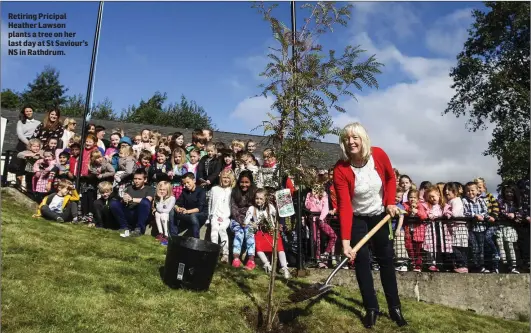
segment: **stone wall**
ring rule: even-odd
[[[418,283],[418,299],[425,302],[443,305],[464,310],[474,311],[479,314],[509,319],[529,318],[530,310],[530,274],[478,274],[432,273],[397,272],[398,287],[400,296],[413,299],[417,299],[415,287]],[[340,270],[332,281],[332,284],[358,289],[355,274],[352,270]],[[308,278],[312,283],[324,281],[330,275],[331,270],[321,270],[311,269]],[[376,291],[382,291],[379,272],[373,272]]]

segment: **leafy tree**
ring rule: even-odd
[[[64,95],[68,90],[60,83],[59,76],[60,73],[53,67],[48,66],[40,73],[39,73],[33,82],[28,84],[28,88],[22,95],[22,102],[31,106],[37,111],[43,112],[59,106],[66,102]]]
[[[164,126],[171,126],[181,128],[214,128],[211,118],[208,116],[203,107],[199,106],[195,101],[188,101],[183,94],[180,103],[173,103],[166,107],[163,106],[167,99],[166,93],[157,92],[147,101],[141,100],[138,107],[134,105],[125,110],[120,119],[127,122],[143,123]]]
[[[77,95],[68,96],[65,102],[61,107],[61,112],[62,116],[75,117],[83,117],[85,109],[85,99],[82,93]]]
[[[332,2],[305,3],[300,7],[307,12],[302,29],[295,33],[295,39],[292,30],[272,15],[275,4],[266,6],[263,2],[253,5],[269,24],[276,44],[268,55],[270,62],[260,75],[268,79],[268,83],[261,85],[263,97],[273,97],[272,109],[277,113],[269,113],[269,120],[265,121],[262,126],[269,139],[277,148],[277,155],[282,167],[297,177],[298,181],[309,177],[303,177],[302,170],[299,166],[302,159],[315,160],[321,153],[311,144],[329,134],[338,134],[338,129],[334,128],[329,111],[346,112],[337,102],[343,96],[354,97],[353,90],[360,90],[364,87],[379,87],[375,75],[380,73],[381,63],[377,62],[374,56],[368,56],[363,61],[359,59],[365,52],[358,46],[346,46],[341,54],[332,49],[326,53],[318,42],[322,35],[332,32],[336,25],[346,26],[350,17],[352,5],[348,4],[339,8]],[[272,299],[277,258],[275,241],[273,252],[273,266],[268,294],[267,315],[267,330],[271,330],[273,317]],[[274,229],[278,232],[278,221]]]
[[[464,45],[464,50],[457,55],[458,65],[451,70],[450,76],[454,79],[455,96],[451,100],[444,114],[453,113],[456,117],[469,116],[466,126],[470,131],[485,130],[491,123],[493,127],[493,137],[484,153],[497,158],[499,165],[498,174],[505,180],[519,179],[527,175],[529,170],[530,122],[529,116],[530,104],[530,23],[529,18],[530,2],[484,2],[489,11],[473,10],[475,21],[469,30],[469,36]]]
[[[98,102],[95,106],[93,106],[91,115],[92,119],[107,120],[117,120],[118,118],[114,112],[114,111],[112,107],[112,101],[108,98],[106,97],[102,102]]]
[[[167,108],[166,113],[167,120],[166,124],[171,124],[171,126],[181,128],[209,128],[215,131],[215,126],[203,107],[199,106],[195,101],[188,101],[184,95],[182,95],[180,103],[171,105]]]
[[[21,99],[19,94],[15,92],[14,92],[10,89],[4,89],[1,93],[1,98],[0,96],[1,103],[1,107],[7,109],[18,109],[21,105]]]

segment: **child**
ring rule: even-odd
[[[156,161],[152,163],[149,169],[148,176],[148,182],[152,184],[156,188],[159,181],[169,181],[171,177],[167,174],[172,172],[172,168],[171,161],[168,161],[168,156],[166,150],[159,148],[156,155]]]
[[[255,153],[257,146],[256,142],[253,141],[253,140],[249,140],[246,142],[246,146],[245,148],[248,153],[252,154],[255,159],[257,160],[257,164],[260,165],[262,164],[262,161],[260,157],[255,155]]]
[[[97,179],[96,184],[101,180],[105,180],[110,179],[115,175],[115,171],[111,164],[103,156],[100,150],[95,150],[91,152],[90,159],[89,174],[94,176]]]
[[[150,136],[149,141],[149,147],[147,147],[143,148],[150,151],[152,155],[155,155],[156,153],[156,149],[158,145],[160,140],[160,136],[155,134],[156,133],[152,133]]]
[[[230,202],[232,190],[235,184],[235,180],[234,173],[230,170],[224,169],[220,174],[220,185],[212,187],[208,208],[209,214],[209,220],[206,222],[211,224],[211,242],[218,244],[218,237],[222,243],[222,254],[221,263],[228,263],[229,259],[228,240],[227,229],[230,224]]]
[[[399,179],[399,185],[403,191],[404,192],[402,202],[406,202],[408,199],[408,193],[411,188],[412,184],[412,182],[411,178],[407,175],[401,175]]]
[[[70,161],[70,154],[64,151],[59,154],[58,161],[53,171],[55,174],[55,179],[53,187],[56,191],[58,184],[59,180],[64,179],[69,179],[68,174],[70,170],[69,159]]]
[[[472,228],[469,232],[469,243],[471,243],[472,249],[472,255],[474,266],[482,273],[490,273],[484,266],[484,251],[485,233],[486,227],[484,222],[489,221],[493,222],[495,220],[489,216],[487,205],[484,199],[478,196],[479,193],[477,184],[473,182],[468,182],[465,186],[465,196],[463,199],[464,217],[474,217],[475,221]]]
[[[113,188],[111,183],[108,181],[103,181],[98,184],[98,190],[99,198],[94,202],[92,214],[93,214],[93,221],[96,228],[107,228],[115,230],[119,227],[112,215],[110,208],[110,201],[112,197]]]
[[[205,137],[206,143],[212,142],[213,140],[213,136],[214,134],[212,130],[207,128],[206,129],[202,129],[203,136]]]
[[[498,231],[498,225],[494,225],[489,222],[486,226],[485,237],[485,241],[486,249],[491,256],[492,259],[490,267],[492,272],[498,272],[500,256],[500,251],[497,246],[495,242],[495,238]],[[478,196],[484,199],[484,200],[487,205],[487,212],[493,223],[498,217],[499,213],[499,208],[497,200],[493,194],[488,192],[486,184],[483,178],[480,177],[473,180],[476,184],[479,192]]]
[[[151,166],[153,160],[153,156],[150,150],[146,149],[144,149],[139,152],[137,160],[135,162],[135,166],[138,168],[142,168],[146,170],[146,174],[148,172]]]
[[[425,237],[425,225],[416,221],[405,226],[405,235],[404,240],[406,249],[412,262],[414,272],[421,272],[422,266],[422,250]],[[418,217],[419,194],[417,190],[410,189],[408,193],[408,201],[403,203],[407,216],[412,217]]]
[[[272,268],[265,252],[272,252],[273,246],[273,242],[274,227],[276,219],[276,210],[274,206],[269,203],[267,192],[265,189],[258,189],[255,194],[254,200],[254,204],[248,209],[245,220],[247,224],[253,223],[253,228],[256,230],[255,237],[256,250],[257,254],[263,263],[265,271],[269,273]],[[282,240],[279,233],[277,236],[277,246],[278,256],[282,272],[285,278],[288,279],[291,277],[288,269],[286,256],[284,250]]]
[[[155,238],[164,246],[168,244],[168,230],[169,214],[173,209],[175,205],[176,199],[172,194],[172,190],[170,182],[166,181],[160,181],[156,187],[156,196],[153,202],[154,208],[155,221],[157,226],[158,234]]]
[[[71,181],[64,179],[59,182],[57,192],[44,197],[37,210],[37,214],[33,217],[38,217],[42,216],[46,219],[59,222],[61,223],[76,220],[78,211],[77,204],[79,197]]]
[[[197,151],[198,155],[197,162],[201,158],[206,155],[206,152],[204,151],[204,147],[207,142],[202,130],[198,129],[197,129],[193,131],[192,136],[192,145],[187,148],[186,147],[187,153],[187,162],[191,162],[191,154],[193,150]]]
[[[211,188],[219,183],[219,176],[222,167],[221,162],[217,157],[217,152],[214,143],[208,142],[205,146],[206,151],[207,155],[201,158],[198,165],[196,178],[200,186],[204,188],[207,192],[207,200],[209,199],[210,193]]]
[[[514,274],[520,274],[517,269],[516,258],[514,247],[514,243],[518,241],[518,235],[515,229],[510,222],[508,222],[499,226],[499,229],[496,235],[497,243],[500,253],[500,257],[503,263],[508,266],[510,272]],[[520,202],[520,198],[517,187],[513,185],[507,185],[502,187],[501,194],[498,200],[498,205],[500,209],[500,213],[503,218],[514,223],[521,223],[523,213]]]
[[[236,139],[232,141],[230,147],[234,154],[236,154],[239,152],[244,151],[245,145],[245,144],[243,141]]]
[[[186,168],[184,167],[185,153],[184,149],[180,147],[177,147],[173,150],[171,164],[172,162],[172,169],[171,173],[172,181],[172,188],[173,186],[172,192],[175,198],[178,199],[182,193],[183,188],[182,183],[182,176],[188,172]]]
[[[136,161],[134,156],[134,152],[132,147],[128,145],[122,145],[119,150],[118,169],[114,176],[114,180],[113,187],[117,188],[118,192],[118,196],[121,198],[125,189],[130,182],[133,175],[137,168]]]
[[[113,155],[119,152],[119,144],[122,137],[119,133],[112,133],[110,137],[110,143],[106,150],[104,155],[106,159],[110,162],[112,158]]]
[[[134,146],[138,146],[141,145],[142,141],[142,135],[140,134],[138,134],[134,136]]]
[[[451,242],[451,238],[446,224],[442,229],[439,222],[435,222],[435,220],[439,220],[443,215],[443,208],[441,205],[441,201],[439,189],[437,186],[433,186],[424,191],[424,196],[425,202],[419,204],[418,217],[426,222],[425,237],[423,248],[427,253],[427,260],[430,261],[430,265],[428,269],[433,272],[440,271],[436,265],[436,256],[438,242],[441,246],[442,253],[452,253]],[[439,234],[444,238],[444,243],[436,236]],[[444,237],[442,234],[444,229]]]
[[[313,216],[313,221],[312,221],[314,240],[316,243],[316,248],[315,255],[318,261],[319,268],[328,268],[326,264],[331,254],[332,264],[335,265],[335,259],[334,255],[335,251],[335,246],[337,239],[337,235],[326,221],[329,210],[328,201],[328,197],[326,194],[322,185],[318,184],[313,187],[311,192],[307,194],[305,202],[305,207],[313,213],[319,213],[319,216]],[[321,248],[320,231],[321,231],[328,236],[328,242],[325,251],[321,256]]]
[[[260,173],[260,180],[256,182],[259,183],[265,188],[277,189],[279,188],[278,179],[279,178],[278,171],[276,163],[277,162],[275,154],[273,149],[268,148],[263,151],[263,159],[264,163]]]
[[[454,262],[454,271],[457,273],[468,273],[467,262],[468,264],[468,229],[465,221],[454,221],[450,225],[452,241],[452,246]],[[443,189],[447,200],[447,203],[444,208],[443,214],[446,218],[451,219],[462,217],[464,216],[463,202],[459,194],[459,186],[455,183],[446,183]]]
[[[233,152],[229,149],[224,149],[222,152],[221,157],[223,164],[222,169],[225,170],[225,169],[234,171],[236,168]]]
[[[420,202],[424,202],[424,194],[426,190],[432,186],[432,183],[429,181],[422,181],[419,187],[419,200]]]
[[[25,160],[25,169],[24,169],[26,188],[26,192],[29,194],[33,193],[33,181],[32,181],[34,174],[33,167],[36,161],[42,158],[43,153],[41,149],[42,149],[42,143],[38,138],[34,138],[29,140],[25,150],[17,154],[17,158]]]
[[[37,202],[42,201],[46,193],[50,192],[55,175],[53,171],[56,163],[55,157],[51,151],[45,150],[43,154],[43,158],[36,161],[33,167],[34,176],[33,179],[33,191]]]
[[[258,188],[262,187],[260,175],[260,168],[257,162],[252,154],[247,152],[242,152],[240,156],[240,158],[241,162],[239,168],[237,168],[235,172],[238,174],[243,170],[248,170],[252,172]]]
[[[396,261],[396,270],[404,272],[408,270],[407,264],[408,256],[405,246],[405,234],[403,226],[404,218],[404,214],[400,214],[397,219],[393,219],[392,223],[392,227],[394,231],[394,249]],[[396,191],[395,200],[396,205],[400,210],[405,210],[405,207],[400,203],[403,199],[403,194],[404,192],[402,188],[398,187]]]
[[[188,155],[190,160],[184,164],[184,166],[188,172],[192,172],[195,176],[195,177],[197,181],[197,170],[199,163],[200,155],[200,151],[196,148],[192,148],[194,149],[190,150],[189,155]]]
[[[184,150],[185,150],[184,141],[184,135],[180,132],[175,132],[172,136],[170,142],[169,141],[170,148],[173,152],[178,147]],[[183,157],[184,159],[184,154]]]

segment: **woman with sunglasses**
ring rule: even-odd
[[[67,118],[64,120],[63,127],[64,131],[61,139],[62,143],[62,148],[67,148],[70,142],[70,139],[74,137],[77,124],[76,120],[72,118]]]

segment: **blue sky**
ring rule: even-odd
[[[181,94],[203,106],[220,130],[247,133],[264,118],[271,101],[263,98],[249,98],[260,93],[258,85],[262,82],[258,75],[266,63],[267,46],[272,44],[270,29],[248,2],[105,2],[94,92],[94,103],[110,97],[117,112],[152,96],[155,91],[167,92],[169,102],[179,100]],[[347,121],[358,120],[365,124],[375,143],[382,145],[393,143],[389,150],[398,164],[420,177],[437,172],[441,178],[472,177],[485,169],[477,170],[478,163],[483,164],[495,182],[496,160],[480,156],[490,138],[490,132],[470,133],[465,130],[463,119],[440,115],[453,94],[448,73],[467,36],[466,30],[472,22],[471,9],[484,7],[481,2],[424,2],[378,3],[356,2],[354,6],[352,20],[347,28],[340,28],[319,41],[327,48],[343,49],[347,44],[360,45],[384,64],[383,72],[378,78],[381,89],[358,92],[358,101],[345,100],[346,114],[332,113],[337,126],[343,126]],[[22,91],[47,64],[61,71],[61,80],[69,89],[69,94],[85,93],[88,76],[93,36],[99,2],[2,2],[2,62],[1,87]],[[5,44],[7,13],[36,13],[40,12],[68,13],[67,30],[77,33],[76,39],[87,39],[91,45],[83,48],[68,48],[66,56],[17,57],[6,55]],[[282,2],[276,10],[289,27],[290,2]],[[393,120],[388,130],[381,131],[381,115]],[[303,24],[304,11],[298,9],[298,24]],[[412,161],[411,150],[421,156]],[[463,139],[468,145],[455,148]]]

